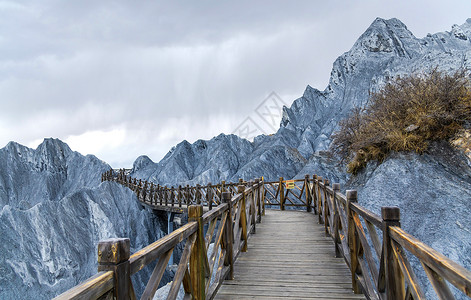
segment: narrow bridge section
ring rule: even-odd
[[[98,245],[98,274],[56,297],[55,300],[74,299],[138,299],[153,299],[173,251],[181,244],[184,248],[167,295],[170,300],[182,296],[186,299],[319,299],[370,299],[374,300],[427,299],[415,272],[420,272],[428,278],[439,299],[471,298],[471,272],[425,244],[401,228],[399,207],[382,207],[380,216],[359,205],[355,189],[342,194],[338,183],[331,184],[328,180],[316,175],[302,179],[265,182],[261,177],[248,182],[210,184],[192,187],[163,187],[129,177],[123,169],[118,174],[112,170],[102,175],[102,180],[115,181],[133,190],[140,204],[155,210],[165,210],[171,213],[188,213],[188,223],[130,256],[130,240],[125,238],[100,241]],[[130,277],[152,263],[156,263],[142,295],[136,295]],[[412,266],[408,257],[420,262]]]
[[[248,242],[249,251],[240,254],[234,265],[234,280],[225,280],[215,299],[242,299],[246,298],[267,299],[365,299],[365,295],[353,293],[352,288],[350,271],[342,258],[336,258],[331,238],[326,236],[324,228],[318,225],[313,214],[300,211],[283,211],[267,210],[262,223],[257,226],[255,235],[251,236]]]

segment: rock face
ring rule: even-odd
[[[59,140],[47,139],[35,150],[13,143],[0,150],[1,169],[0,186],[2,206],[0,213],[0,299],[27,299],[38,298],[49,299],[63,292],[96,273],[96,247],[99,240],[114,237],[130,237],[133,252],[153,242],[164,234],[159,228],[158,220],[153,214],[139,207],[135,195],[129,190],[115,183],[105,182],[100,184],[101,173],[111,167],[93,156],[83,156],[76,152],[71,151],[67,145]],[[142,288],[139,283],[136,285],[138,290]],[[147,271],[140,276],[146,276]]]
[[[343,183],[346,178],[335,164],[325,160],[322,151],[327,150],[331,141],[331,135],[335,130],[339,121],[347,116],[352,108],[364,106],[367,102],[369,93],[379,90],[386,81],[399,75],[430,70],[436,67],[440,70],[452,72],[463,67],[471,68],[471,19],[461,26],[453,25],[451,32],[436,33],[421,39],[415,37],[402,22],[396,19],[385,20],[377,18],[355,43],[351,50],[343,54],[334,62],[329,84],[323,92],[308,86],[302,97],[294,101],[290,108],[284,107],[280,128],[275,135],[256,137],[253,143],[231,135],[220,135],[208,141],[199,140],[193,144],[184,141],[171,150],[159,163],[153,163],[150,159],[141,157],[135,161],[132,175],[144,179],[148,179],[162,185],[169,185],[217,182],[222,180],[233,181],[239,178],[252,178],[264,175],[269,180],[277,180],[279,176],[288,178],[305,176],[303,172],[312,173],[316,171],[308,166],[319,166]]]
[[[462,265],[469,270],[471,266],[471,220],[469,216],[471,211],[471,169],[464,154],[451,148],[447,142],[434,143],[427,154],[421,155],[413,153],[395,153],[380,165],[370,163],[366,169],[348,183],[347,188],[358,189],[359,204],[381,216],[381,206],[398,206],[401,210],[401,225],[405,230],[436,250]],[[427,299],[436,299],[435,293],[432,288],[427,282],[426,276],[419,262],[414,259],[416,272],[426,289]],[[456,299],[468,299],[465,295]]]

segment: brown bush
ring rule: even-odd
[[[371,95],[369,103],[365,109],[355,108],[347,119],[342,120],[339,124],[340,129],[333,136],[331,150],[344,161],[348,161],[347,170],[351,173],[355,174],[366,165],[368,161],[374,160],[382,162],[391,151],[414,151],[421,154],[427,149],[429,141],[452,138],[465,123],[471,120],[471,96],[470,81],[466,71],[460,71],[450,75],[435,70],[427,74],[418,74],[397,78],[389,83],[379,92]]]

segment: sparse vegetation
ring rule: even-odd
[[[340,156],[341,160],[348,163],[347,168],[348,172],[355,174],[366,165],[368,161],[374,160],[382,162],[391,151],[414,151],[422,154],[427,148],[430,141],[448,139],[454,136],[471,118],[471,89],[467,71],[460,71],[450,75],[444,74],[436,69],[426,74],[417,74],[404,77],[399,77],[389,83],[379,92],[372,95],[366,109],[355,108],[347,119],[340,122],[340,130],[333,135],[331,151]]]

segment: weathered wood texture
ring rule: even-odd
[[[332,240],[325,236],[323,227],[317,225],[313,214],[297,211],[283,211],[267,210],[262,223],[257,225],[257,233],[251,236],[248,242],[248,251],[240,254],[234,265],[234,280],[225,280],[215,299],[242,299],[246,298],[269,299],[366,299],[363,295],[355,295],[352,290],[350,272],[343,259],[335,257],[335,252]]]

